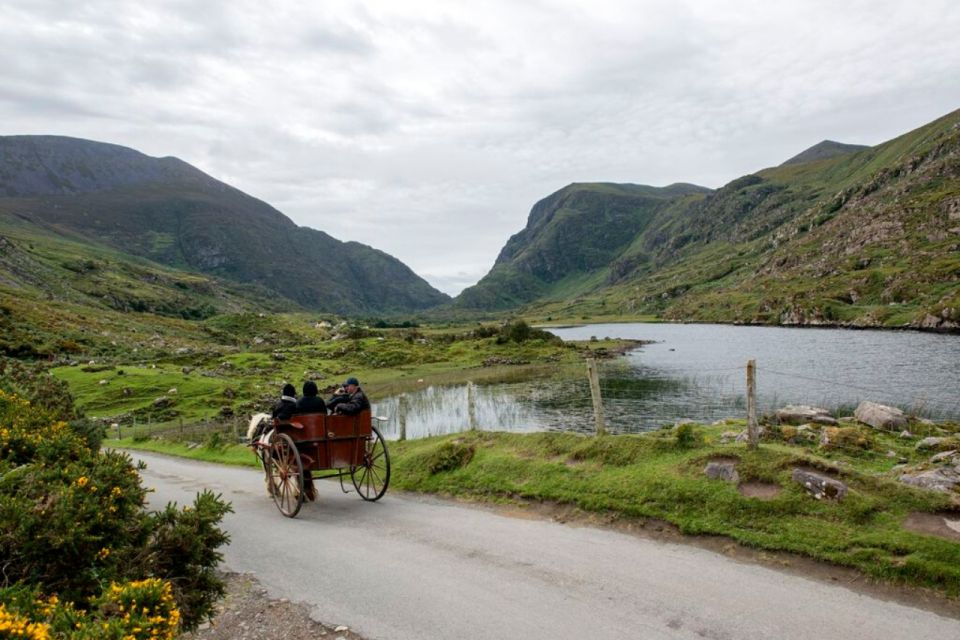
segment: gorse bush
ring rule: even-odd
[[[91,602],[90,609],[78,609],[72,602],[63,602],[56,595],[44,597],[35,589],[6,589],[6,603],[0,603],[0,638],[23,638],[33,640],[47,640],[51,638],[65,638],[71,640],[173,640],[179,631],[180,614],[173,596],[170,583],[154,578],[118,584],[113,582],[98,598]]]
[[[229,538],[218,526],[230,507],[209,491],[199,494],[192,505],[179,510],[174,504],[155,514],[145,510],[145,490],[133,461],[124,453],[102,452],[89,446],[90,433],[74,430],[68,423],[56,420],[53,410],[37,407],[22,398],[0,391],[0,555],[4,565],[0,580],[0,603],[11,627],[24,631],[18,637],[44,637],[43,632],[66,638],[171,638],[178,628],[191,629],[212,614],[215,601],[223,594],[223,586],[214,571],[222,556],[218,550]],[[139,603],[136,611],[130,610],[133,602]]]

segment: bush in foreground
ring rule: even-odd
[[[223,586],[214,571],[222,556],[218,550],[229,538],[217,527],[230,507],[209,491],[198,495],[193,504],[181,510],[172,505],[157,513],[147,512],[139,474],[127,454],[90,449],[89,439],[55,418],[52,412],[0,390],[0,558],[4,559],[0,596],[4,619],[24,637],[42,637],[42,627],[68,638],[169,637],[163,633],[143,635],[145,629],[193,628],[212,614],[215,601],[223,594]],[[132,602],[137,601],[140,613],[129,611]],[[88,621],[98,620],[95,633]],[[64,625],[73,628],[67,636]]]

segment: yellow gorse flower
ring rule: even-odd
[[[5,638],[15,638],[29,640],[50,640],[49,626],[43,623],[33,622],[23,617],[7,611],[4,604],[0,604],[0,637]]]

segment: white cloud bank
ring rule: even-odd
[[[778,162],[823,139],[876,144],[960,107],[960,5],[952,0],[763,2],[757,1],[439,2],[127,2],[7,0],[0,9],[0,134],[63,134],[123,144],[156,156],[175,155],[275,206],[300,224],[322,229],[340,239],[361,241],[394,254],[443,291],[454,294],[486,273],[508,236],[520,230],[534,201],[571,182],[597,180],[661,185],[682,181],[716,187],[738,176]]]

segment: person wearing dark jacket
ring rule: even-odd
[[[314,381],[308,379],[303,386],[303,395],[297,403],[295,411],[296,414],[327,414],[327,409],[325,402],[318,394],[318,387]]]
[[[282,421],[288,421],[295,411],[298,403],[295,388],[292,384],[286,383],[283,388],[280,401],[273,407],[271,417]]]
[[[331,401],[333,413],[340,415],[354,415],[358,414],[364,410],[369,410],[371,406],[360,385],[356,377],[350,377],[344,382],[343,386],[346,393],[344,396],[335,396],[336,402]]]
[[[311,414],[322,414],[326,415],[327,411],[324,400],[318,394],[318,387],[314,381],[309,380],[303,383],[303,395],[297,403],[294,414],[296,415]],[[311,471],[305,469],[303,473],[303,479],[304,495],[307,500],[313,501],[317,498],[316,490],[314,485]]]

